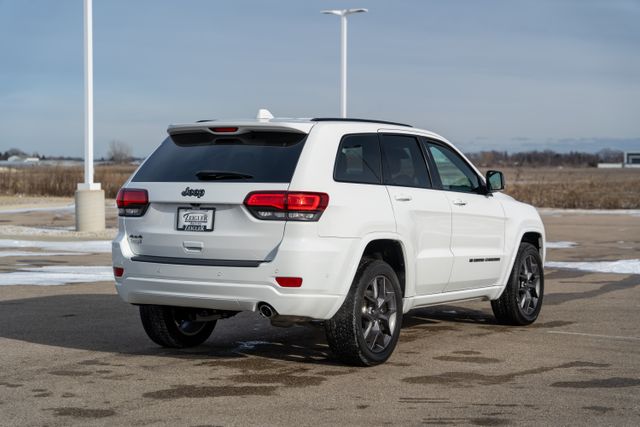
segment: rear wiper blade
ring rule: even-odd
[[[204,170],[196,173],[196,177],[200,180],[214,180],[237,179],[250,179],[255,178],[251,175],[236,172],[222,171],[218,171]]]

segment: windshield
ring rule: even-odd
[[[192,182],[201,180],[284,183],[290,182],[306,138],[305,134],[286,132],[250,132],[238,135],[215,135],[205,131],[175,134],[167,138],[155,152],[151,155],[131,180],[137,182]]]

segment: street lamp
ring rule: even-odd
[[[84,90],[85,100],[84,113],[85,117],[84,142],[84,182],[78,184],[75,195],[76,231],[100,231],[105,229],[105,219],[104,192],[101,188],[100,183],[94,183],[93,146],[93,61],[92,0],[84,0]]]
[[[340,103],[341,117],[346,118],[347,116],[347,16],[351,14],[368,12],[368,9],[362,8],[357,8],[353,9],[327,10],[320,11],[321,13],[339,16],[341,21],[341,86]]]

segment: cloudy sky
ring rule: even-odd
[[[96,155],[105,155],[110,139],[129,143],[138,157],[148,154],[164,137],[167,124],[207,118],[253,117],[261,106],[282,117],[338,116],[339,110],[339,19],[318,13],[324,8],[367,7],[371,11],[349,19],[349,116],[402,121],[443,134],[466,151],[497,149],[512,151],[543,149],[596,151],[604,147],[640,149],[640,0],[466,0],[433,1],[207,0],[94,0],[95,109]],[[81,156],[83,147],[83,89],[82,0],[0,0],[0,152],[15,147],[44,154]]]

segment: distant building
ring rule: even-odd
[[[7,160],[7,162],[20,163],[34,163],[39,162],[39,158],[37,157],[27,157],[15,155],[14,156],[10,156]]]
[[[624,152],[623,163],[598,163],[597,166],[599,168],[640,168],[640,151],[633,152]]]
[[[633,152],[625,152],[624,155],[624,167],[640,167],[640,151],[637,151]]]
[[[623,163],[598,163],[597,166],[599,168],[621,168],[623,167]]]

